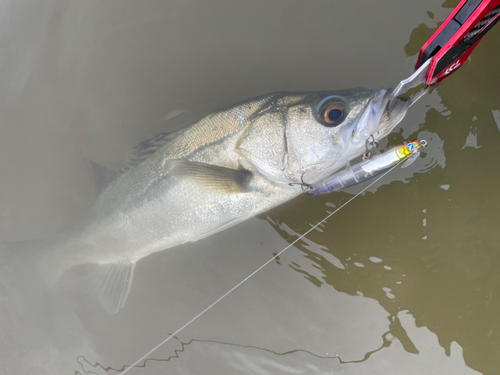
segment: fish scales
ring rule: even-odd
[[[141,156],[139,165],[134,165],[107,186],[77,224],[49,239],[33,245],[30,257],[48,286],[54,285],[65,271],[79,264],[93,264],[99,266],[94,278],[98,298],[108,313],[114,314],[123,306],[128,295],[136,262],[149,254],[211,235],[292,199],[305,191],[307,186],[319,183],[365,151],[366,140],[372,135],[377,140],[386,136],[402,119],[408,108],[409,104],[392,98],[387,90],[352,89],[339,91],[298,93],[280,92],[245,101],[237,105],[214,112],[182,131],[144,143],[148,148]]]

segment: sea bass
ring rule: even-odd
[[[48,285],[54,285],[65,271],[79,264],[98,264],[97,291],[100,300],[107,312],[113,315],[123,306],[128,295],[136,262],[149,254],[190,241],[195,241],[218,232],[292,199],[307,190],[307,186],[317,184],[363,153],[368,139],[378,140],[386,136],[403,118],[410,104],[392,97],[389,90],[352,89],[341,91],[295,93],[279,92],[248,100],[228,108],[216,111],[183,130],[172,134],[165,134],[143,143],[137,152],[136,164],[108,185],[76,225],[48,240],[37,243],[29,254]]]

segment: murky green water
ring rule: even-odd
[[[391,145],[419,137],[430,142],[422,158],[408,168],[392,172],[302,240],[164,346],[150,354],[131,374],[496,374],[500,372],[498,318],[500,311],[499,162],[496,145],[500,142],[500,30],[498,26],[489,33],[472,56],[471,61],[417,103],[387,142]],[[458,1],[387,1],[383,2],[274,0],[249,2],[181,0],[157,1],[47,1],[41,4],[27,0],[3,3],[1,75],[0,200],[0,239],[23,240],[45,237],[77,218],[96,194],[89,159],[113,169],[122,166],[136,143],[158,133],[178,129],[214,109],[267,92],[394,86],[412,72],[418,50]],[[0,277],[0,374],[115,374],[132,363],[361,189],[362,185],[343,193],[321,197],[305,196],[205,240],[160,252],[138,262],[128,303],[117,315],[108,317],[87,285],[88,271],[80,266],[65,275],[52,291],[47,292],[14,253],[2,261]]]

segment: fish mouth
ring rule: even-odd
[[[415,99],[400,99],[394,96],[392,89],[381,89],[374,94],[363,109],[347,128],[345,128],[341,136],[340,144],[343,144],[343,154],[341,159],[331,160],[321,163],[314,172],[306,172],[301,178],[311,184],[319,181],[344,167],[346,163],[362,155],[367,149],[367,141],[377,142],[385,137],[401,122],[409,108],[420,96]]]
[[[409,108],[418,98],[405,100],[394,97],[392,89],[381,89],[375,93],[363,110],[348,128],[344,136],[351,139],[345,139],[344,145],[350,144],[354,146],[364,147],[367,140],[371,139],[376,142],[388,135],[402,120]]]
[[[387,90],[385,94],[379,112],[383,115],[378,120],[378,130],[372,134],[376,142],[377,141],[385,137],[402,121],[411,105],[416,101],[411,99],[404,100],[396,98],[392,93],[392,90]]]

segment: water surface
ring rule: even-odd
[[[500,97],[500,28],[491,30],[466,65],[418,102],[382,148],[419,137],[430,143],[423,156],[407,169],[392,172],[314,231],[134,369],[129,374],[451,374],[497,374],[500,370],[498,318],[500,312],[499,187]],[[215,109],[272,91],[326,90],[359,87],[393,87],[412,72],[418,50],[458,1],[322,1],[285,0],[238,2],[225,0],[61,1],[1,1],[0,110],[3,124],[0,147],[0,237],[3,242],[45,238],[76,219],[97,195],[89,160],[116,170],[125,164],[135,144],[157,133],[179,129]],[[88,272],[83,266],[68,272],[52,291],[47,291],[15,253],[3,260],[0,276],[0,360],[5,374],[118,374],[283,248],[364,187],[360,185],[346,192],[322,197],[305,196],[209,238],[152,255],[138,262],[129,299],[118,315],[108,316],[87,284]]]

